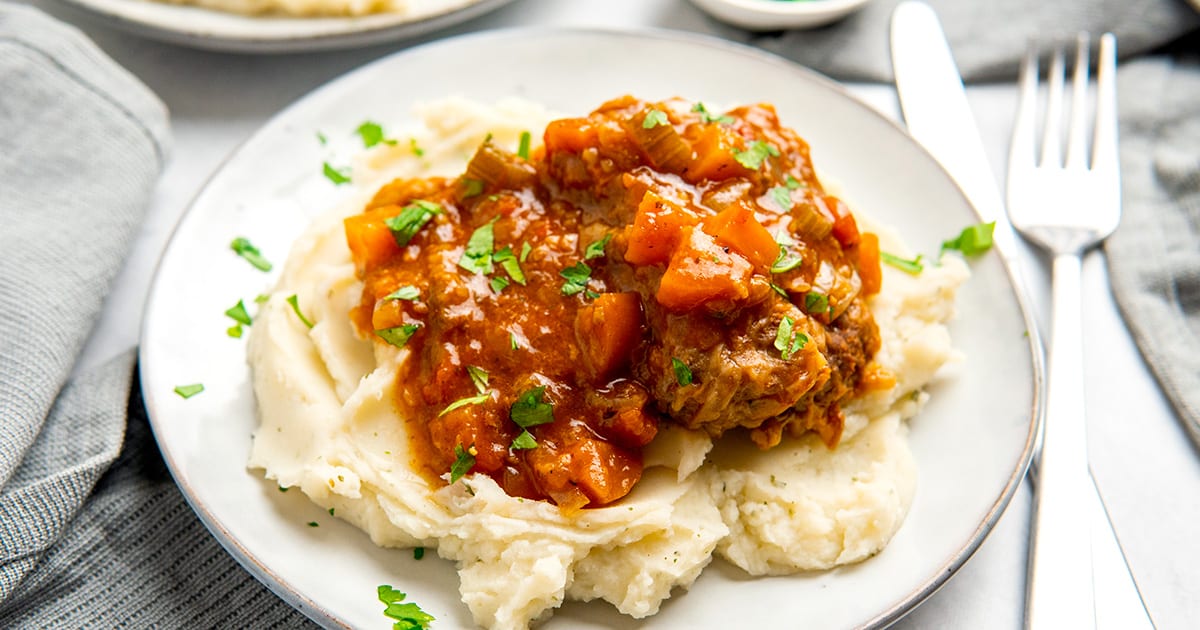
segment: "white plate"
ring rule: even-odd
[[[412,0],[406,13],[385,13],[354,17],[309,17],[251,16],[149,0],[62,0],[92,12],[116,27],[134,34],[191,47],[233,52],[277,53],[347,48],[400,40],[454,25],[498,8],[512,0]]]
[[[763,31],[813,28],[831,23],[845,17],[864,6],[870,0],[691,0],[700,8],[718,19],[750,30]]]
[[[226,338],[224,310],[241,298],[248,300],[274,282],[274,274],[260,274],[228,250],[234,236],[248,236],[279,269],[295,236],[341,195],[319,172],[328,150],[315,140],[316,131],[353,130],[363,119],[384,120],[406,115],[414,101],[458,94],[486,100],[515,95],[541,101],[558,111],[582,115],[609,98],[628,92],[650,100],[679,95],[712,103],[759,100],[776,103],[783,121],[811,142],[815,164],[839,182],[858,209],[898,228],[914,247],[927,253],[976,218],[966,200],[935,161],[898,128],[832,82],[770,55],[718,41],[675,34],[540,30],[519,30],[472,35],[423,46],[375,62],[324,86],[280,113],[239,149],[208,183],[179,225],[162,260],[148,302],[141,344],[141,375],[154,432],[170,468],[188,500],[221,543],[254,575],[321,624],[363,627],[385,625],[374,588],[393,583],[439,619],[434,628],[471,627],[470,615],[459,599],[453,566],[431,554],[416,562],[411,551],[376,549],[364,534],[310,504],[297,490],[284,494],[244,466],[257,420],[242,341]],[[931,404],[912,423],[911,442],[921,474],[917,494],[907,522],[885,551],[864,563],[831,571],[785,577],[751,579],[721,561],[714,562],[687,593],[677,592],[656,616],[639,623],[622,617],[604,602],[565,605],[544,628],[654,627],[726,628],[803,618],[809,628],[887,625],[932,593],[973,553],[1008,502],[1029,462],[1041,372],[1020,301],[1000,256],[992,252],[972,264],[974,275],[960,293],[960,316],[950,327],[956,344],[969,358],[957,378],[934,388]],[[176,385],[202,381],[207,391],[186,401],[171,392]]]

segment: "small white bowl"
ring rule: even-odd
[[[869,0],[691,0],[700,8],[718,19],[749,30],[764,31],[810,28],[824,25],[837,20],[862,7]]]

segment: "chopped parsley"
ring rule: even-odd
[[[772,265],[770,269],[771,273],[780,274],[794,269],[798,267],[803,263],[803,259],[799,256],[789,256],[786,247],[781,245],[779,249],[779,255],[776,260]]]
[[[489,384],[489,374],[484,368],[472,365],[468,365],[466,369],[476,389],[480,393],[485,393]]]
[[[336,185],[343,185],[351,182],[350,172],[349,168],[339,169],[332,166],[327,162],[323,162],[323,175]]]
[[[279,492],[284,493],[289,492],[287,491],[291,488],[280,485],[278,487]]]
[[[267,294],[259,294],[253,299],[257,304],[261,304],[265,303],[269,300],[270,296]]]
[[[526,279],[517,256],[513,252],[511,246],[505,246],[504,248],[495,252],[492,256],[492,260],[500,265],[513,281],[523,286],[526,285]]]
[[[808,341],[808,337],[802,332],[794,329],[794,324],[790,317],[785,316],[780,323],[774,343],[774,347],[781,352],[781,358],[786,361],[790,359],[793,354],[804,347]]]
[[[237,237],[231,243],[231,248],[236,254],[244,259],[257,269],[266,272],[272,270],[272,264],[262,257],[260,250],[250,243],[248,239],[241,237]]]
[[[882,262],[913,275],[917,275],[923,271],[922,255],[918,255],[912,260],[905,259],[890,253],[880,251],[880,257]]]
[[[476,405],[485,403],[492,397],[490,392],[486,391],[475,396],[462,398],[453,402],[439,413],[437,417],[441,417],[454,410],[470,405]]]
[[[677,382],[681,386],[687,386],[693,384],[693,375],[689,367],[684,362],[677,358],[671,357],[672,366]]]
[[[605,249],[612,237],[612,233],[605,235],[602,239],[593,242],[586,247],[584,256],[584,260],[588,260],[605,256]]]
[[[453,484],[470,470],[474,466],[476,459],[473,453],[475,447],[473,445],[468,449],[464,449],[460,443],[454,447],[454,452],[456,459],[451,468],[450,475],[450,483]]]
[[[537,448],[537,443],[535,438],[528,430],[524,430],[511,443],[510,448],[514,450],[527,450]]]
[[[299,319],[310,329],[314,326],[313,322],[303,315],[298,304],[298,298],[296,294],[289,296],[286,301],[291,305],[293,310]]]
[[[561,293],[568,296],[577,294],[584,291],[590,278],[591,268],[583,262],[578,262],[573,266],[562,270],[559,275],[566,280],[561,287]]]
[[[327,144],[327,139],[325,135],[320,131],[316,131],[316,137],[319,143],[323,146]]]
[[[174,388],[174,392],[183,398],[187,399],[204,391],[204,387],[203,384],[198,383],[194,384],[186,385],[181,385]]]
[[[240,324],[248,326],[252,324],[252,320],[246,310],[243,300],[239,300],[237,304],[225,311],[225,315],[231,318]]]
[[[511,284],[507,278],[500,276],[494,276],[489,281],[489,286],[495,294],[499,294]]]
[[[415,547],[413,550],[413,556],[415,560],[419,560],[423,559],[425,552],[425,547]]]
[[[311,521],[306,524],[310,527],[313,528],[319,527],[318,523],[314,521]]]
[[[410,285],[406,285],[399,288],[382,298],[384,300],[403,300],[414,301],[418,299],[420,294],[418,289],[414,286]]]
[[[773,290],[782,297],[786,298],[785,299],[790,297],[786,290],[777,284],[771,283],[770,285]]]
[[[419,146],[416,138],[410,138],[410,149],[413,154],[418,157],[423,157],[425,154],[425,150]]]
[[[669,121],[666,113],[660,110],[654,109],[650,109],[645,115],[643,120],[642,127],[645,129],[650,129],[660,125],[669,125]]]
[[[811,314],[819,314],[826,313],[830,310],[830,306],[828,296],[817,292],[810,292],[805,295],[805,310]]]
[[[523,242],[521,252],[519,256],[519,261],[524,263],[527,259],[532,250],[532,248],[527,242]]]
[[[416,200],[403,208],[399,215],[386,219],[385,224],[391,232],[397,244],[402,247],[407,246],[418,231],[436,215],[443,213],[443,208],[438,204],[422,200]]]
[[[403,347],[406,343],[421,326],[418,324],[405,324],[399,326],[375,330],[375,334],[388,343],[398,348]]]
[[[719,116],[715,116],[710,113],[702,102],[697,102],[692,109],[693,112],[697,112],[701,114],[703,122],[708,123],[731,124],[735,121],[731,116],[725,115]]]
[[[549,423],[553,421],[553,404],[544,400],[545,386],[539,386],[522,393],[510,407],[510,418],[519,426],[523,428]]]
[[[793,206],[793,202],[790,195],[791,189],[784,186],[778,186],[772,188],[768,191],[773,201],[784,211],[789,211]]]
[[[520,347],[516,337],[515,333],[510,331],[510,345],[512,350],[518,350]]]
[[[328,509],[328,513],[332,516],[335,516],[335,508],[332,507]]]
[[[943,242],[941,246],[942,254],[947,250],[956,250],[967,256],[973,256],[981,254],[989,250],[993,244],[993,234],[995,226],[995,222],[977,224],[964,228],[957,237]]]
[[[807,187],[804,183],[798,180],[790,174],[787,174],[785,181],[785,185],[788,190],[795,190],[802,187]]]
[[[417,604],[411,602],[401,603],[406,598],[406,594],[395,589],[388,585],[380,585],[377,590],[379,600],[388,606],[384,612],[385,616],[396,621],[392,630],[427,630],[429,624],[436,618],[421,609]]]
[[[745,151],[734,150],[733,153],[735,160],[748,169],[753,171],[758,170],[769,156],[776,157],[780,156],[779,150],[772,145],[761,140],[755,140]]]
[[[520,136],[517,155],[523,159],[528,160],[530,156],[531,135],[529,131],[523,131]]]
[[[494,271],[493,262],[493,256],[494,236],[493,227],[499,217],[495,217],[475,230],[469,239],[461,257],[458,262],[458,266],[474,274],[490,274]]]
[[[234,338],[241,338],[243,335],[243,328],[241,324],[235,324],[227,329],[227,336]]]
[[[369,148],[381,143],[392,145],[396,145],[396,140],[386,138],[380,125],[372,121],[365,121],[355,131],[361,138],[365,147]]]
[[[474,197],[479,195],[483,192],[485,185],[484,181],[482,180],[471,178],[465,178],[463,181],[463,191],[462,196],[464,199]]]

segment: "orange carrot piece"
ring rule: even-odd
[[[862,282],[862,294],[866,296],[878,293],[882,286],[882,272],[878,237],[875,233],[863,232],[858,247],[858,274]]]
[[[347,242],[360,277],[366,269],[373,268],[397,254],[400,249],[385,221],[386,217],[396,215],[401,209],[395,205],[394,212],[368,213],[351,216],[343,220]]]
[[[662,278],[656,296],[659,303],[671,310],[680,311],[690,310],[707,302],[718,300],[738,301],[748,297],[753,267],[744,257],[734,252],[727,252],[702,230],[689,227],[683,230],[684,239],[676,250]]]
[[[575,332],[586,365],[597,381],[605,381],[617,370],[627,364],[634,347],[641,337],[643,319],[639,294],[635,292],[621,293],[604,293],[578,311],[575,322]]]
[[[628,228],[628,246],[624,257],[627,262],[637,265],[664,264],[668,262],[680,241],[682,229],[697,223],[698,219],[695,215],[676,204],[652,192],[647,192],[643,197],[635,214],[633,225]]]
[[[771,235],[758,221],[752,211],[740,204],[733,204],[720,213],[704,220],[703,230],[713,236],[717,244],[735,250],[758,268],[768,268],[778,256],[779,246]]]

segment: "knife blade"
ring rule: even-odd
[[[984,221],[996,221],[994,237],[998,250],[1009,259],[1016,251],[1016,238],[1009,222],[998,184],[993,174],[956,65],[937,16],[929,6],[921,2],[910,0],[899,4],[893,13],[891,25],[891,48],[893,69],[903,116],[911,136],[926,148],[956,182]],[[1093,513],[1091,531],[1097,627],[1128,628],[1153,628],[1093,479],[1093,492],[1083,499]],[[1020,275],[1014,260],[1009,261],[1014,276]]]

